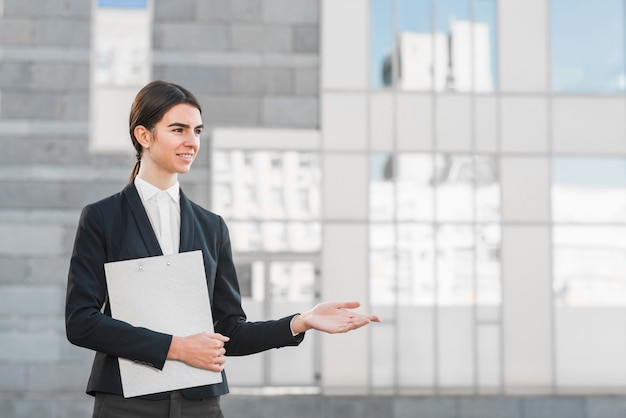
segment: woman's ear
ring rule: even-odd
[[[151,143],[151,132],[143,126],[139,125],[134,128],[134,134],[136,139],[139,143],[144,149],[149,148],[149,147]]]

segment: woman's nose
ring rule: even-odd
[[[199,142],[199,135],[196,135],[195,132],[190,132],[189,134],[185,135],[184,144],[184,145],[189,146],[198,146]]]

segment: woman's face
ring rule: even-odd
[[[188,172],[200,148],[199,136],[203,128],[200,110],[193,106],[188,104],[179,104],[170,109],[154,127],[152,131],[147,133],[149,141],[144,145],[144,154],[142,160],[142,166],[150,166],[151,175],[172,175]]]

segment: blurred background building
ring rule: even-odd
[[[224,216],[228,222],[245,306],[251,320],[263,320],[306,309],[322,299],[358,299],[365,310],[380,314],[384,322],[347,335],[329,336],[310,333],[301,347],[228,360],[227,371],[233,393],[222,400],[227,417],[247,416],[318,417],[619,417],[626,412],[626,48],[625,0],[119,0],[0,0],[0,417],[90,417],[92,399],[83,394],[93,354],[66,342],[63,318],[66,275],[78,216],[83,205],[116,192],[124,186],[134,159],[127,131],[128,110],[134,93],[153,78],[184,84],[200,98],[206,128],[200,154],[190,174],[181,177],[182,188],[197,202]]]

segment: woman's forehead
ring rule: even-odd
[[[184,123],[194,127],[202,124],[202,120],[200,110],[194,106],[189,104],[184,103],[176,105],[167,111],[162,118],[162,122],[164,122],[167,124],[174,122]]]

